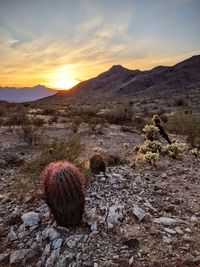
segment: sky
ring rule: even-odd
[[[200,54],[200,0],[33,0],[0,0],[0,86],[10,86],[23,87],[41,84],[51,88],[66,89],[71,87],[81,81],[94,77],[108,69],[113,65],[120,64],[127,68],[145,70],[160,65],[172,65],[193,55]]]

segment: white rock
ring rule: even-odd
[[[176,231],[172,229],[169,228],[165,228],[164,231],[168,233],[173,235],[176,234]]]
[[[30,251],[30,249],[20,249],[22,250],[17,250],[13,252],[10,256],[10,264],[18,263],[26,257],[26,256]]]
[[[163,242],[168,243],[168,244],[172,242],[172,239],[168,237],[164,236],[163,237]]]
[[[194,222],[198,221],[197,217],[194,215],[189,219],[193,222]]]
[[[183,232],[180,227],[177,226],[177,227],[173,229],[179,234],[183,234]]]
[[[162,224],[168,226],[176,224],[176,220],[172,218],[164,217],[159,217],[161,218],[156,218],[152,221],[159,224]]]
[[[39,214],[35,212],[29,212],[24,214],[21,216],[21,220],[22,219],[25,226],[29,226],[30,227],[38,225],[38,224],[40,221]]]
[[[123,206],[117,203],[116,204],[110,207],[109,210],[106,223],[107,223],[108,229],[112,229],[114,224],[118,222],[118,220],[123,218]]]
[[[55,266],[55,262],[58,258],[60,254],[60,249],[55,249],[57,250],[53,250],[49,258],[48,258],[46,262],[45,267],[54,267]]]
[[[134,259],[133,255],[129,260],[129,265],[132,265]]]
[[[13,229],[13,227],[12,227],[7,236],[7,237],[9,241],[13,241],[18,239],[17,235]]]
[[[75,241],[70,239],[67,243],[67,246],[72,249],[76,244],[76,242]]]
[[[142,221],[144,219],[145,215],[145,211],[136,205],[134,205],[133,212],[135,216],[140,220],[138,221]]]
[[[62,245],[63,239],[61,238],[57,239],[54,240],[52,245],[54,250],[61,247]]]
[[[60,237],[60,233],[55,229],[53,227],[49,227],[45,229],[42,234],[44,238],[44,239],[49,238],[50,241],[52,241]]]

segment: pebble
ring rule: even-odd
[[[13,229],[13,227],[12,227],[7,236],[7,237],[9,241],[13,241],[18,239],[17,235]]]
[[[157,218],[152,221],[159,224],[162,224],[168,226],[176,224],[176,220],[172,218],[164,217],[159,217],[161,218]]]
[[[168,237],[164,236],[163,237],[163,241],[168,244],[170,244],[172,241],[172,239]]]
[[[139,221],[142,221],[144,219],[145,215],[145,211],[136,205],[134,205],[133,212],[136,217],[137,217]]]
[[[164,231],[168,233],[173,235],[176,234],[176,231],[172,229],[168,228],[164,228]]]

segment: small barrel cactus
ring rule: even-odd
[[[70,163],[66,161],[62,162],[54,162],[49,164],[44,171],[42,177],[42,183],[44,192],[45,200],[56,220],[58,225],[66,227],[75,226],[81,223],[83,212],[84,212],[85,198],[83,190],[84,184],[84,179],[77,167]]]
[[[106,166],[106,164],[102,156],[98,154],[94,154],[90,159],[90,169],[93,173],[98,174],[100,172],[105,172]]]

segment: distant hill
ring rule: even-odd
[[[22,88],[18,89],[14,87],[0,87],[0,100],[4,100],[10,102],[15,102],[15,103],[36,101],[36,100],[51,96],[58,92],[56,91],[54,91],[42,85],[36,85],[38,86],[27,88]]]
[[[67,91],[62,91],[51,97],[44,100],[45,101],[54,101],[52,102],[60,101],[64,102],[70,100],[99,101],[109,99],[113,99],[125,96],[150,92],[149,91],[172,96],[174,92],[178,90],[182,92],[189,90],[190,87],[200,86],[200,55],[196,55],[177,64],[171,67],[159,66],[147,71],[131,70],[125,68],[120,65],[114,65],[107,71],[94,78],[82,82]]]

